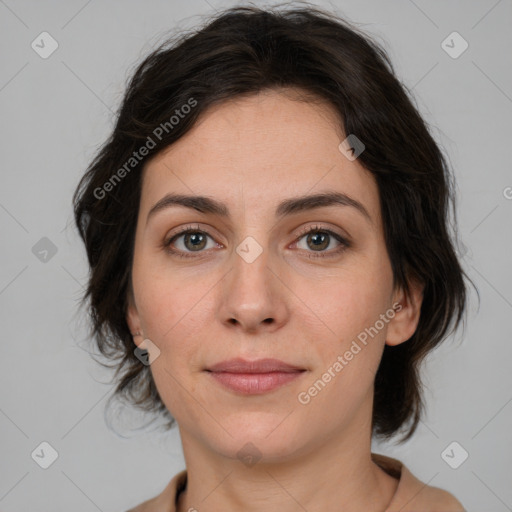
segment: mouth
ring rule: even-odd
[[[262,394],[276,389],[302,376],[307,370],[298,366],[286,363],[276,359],[262,359],[254,361],[247,361],[240,358],[236,358],[218,363],[204,370],[209,373],[214,380],[230,390],[240,394],[249,395]]]

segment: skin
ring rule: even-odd
[[[269,511],[297,511],[301,506],[308,511],[343,510],[347,512],[385,511],[399,483],[371,461],[371,425],[374,379],[385,344],[395,345],[410,339],[418,324],[422,289],[414,284],[410,296],[393,287],[393,276],[384,241],[378,189],[373,176],[356,160],[350,161],[337,147],[345,138],[334,110],[326,103],[298,101],[294,89],[280,89],[230,100],[208,110],[190,132],[145,164],[132,273],[133,292],[126,317],[132,332],[141,331],[143,335],[134,339],[139,346],[146,337],[161,351],[150,367],[162,400],[178,424],[188,473],[187,490],[180,496],[178,510]],[[299,378],[269,393],[244,397],[221,386],[203,369],[234,356],[252,360],[269,356],[307,369]],[[298,402],[298,393],[308,390],[349,347],[357,335],[372,325],[398,301],[403,306],[350,362],[306,406]],[[363,204],[370,216],[371,222],[353,207],[335,205],[276,218],[273,211],[281,200],[322,191],[341,191]],[[209,196],[225,203],[231,214],[231,220],[177,205],[161,211],[146,221],[150,208],[168,192]],[[184,259],[163,250],[163,241],[190,224],[210,234],[198,253],[183,235],[174,241],[173,248],[192,256]],[[306,233],[297,243],[302,228],[315,226],[336,232],[350,241],[350,245],[336,255],[341,243],[331,236],[321,250],[316,248]],[[248,235],[255,239],[263,252],[250,264],[235,251]],[[245,465],[236,454],[248,443],[255,445],[261,458],[254,466]],[[333,257],[307,257],[322,253]]]

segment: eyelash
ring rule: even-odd
[[[308,257],[312,259],[317,258],[324,258],[335,257],[345,250],[350,247],[350,243],[340,235],[332,230],[315,225],[303,229],[293,242],[294,244],[299,242],[303,237],[310,233],[325,233],[332,237],[342,244],[337,248],[326,253],[322,252],[315,253],[315,251],[306,251],[309,253]],[[181,236],[191,233],[202,233],[212,238],[208,232],[199,228],[199,226],[195,227],[190,225],[180,229],[180,231],[164,241],[162,245],[163,249],[167,252],[182,258],[192,258],[197,257],[184,252],[175,250],[170,247],[172,243]]]

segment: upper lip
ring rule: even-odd
[[[223,361],[209,367],[205,370],[212,372],[245,373],[259,373],[282,372],[290,373],[304,370],[306,369],[290,364],[286,363],[280,360],[267,358],[252,361],[248,361],[241,358],[236,358],[224,361]]]

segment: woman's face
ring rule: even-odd
[[[138,328],[154,345],[151,371],[163,402],[177,422],[184,442],[233,458],[249,441],[266,458],[296,456],[338,436],[367,443],[370,429],[374,379],[386,340],[391,345],[405,340],[414,332],[416,319],[407,315],[406,302],[401,312],[393,312],[393,304],[405,298],[393,290],[392,272],[385,246],[377,185],[370,173],[338,148],[343,139],[333,110],[324,105],[296,101],[275,90],[239,99],[211,108],[191,131],[148,163],[145,167],[132,270],[134,298],[127,317],[133,333]],[[250,361],[272,357],[304,370],[277,388],[246,393],[225,386],[208,368],[235,357]],[[170,203],[150,213],[153,207],[168,194],[205,197],[223,207],[214,212]],[[323,193],[346,195],[361,207],[335,202],[318,206],[316,199],[289,207],[295,200]],[[193,234],[178,234],[189,227]],[[164,244],[176,235],[167,249]]]

